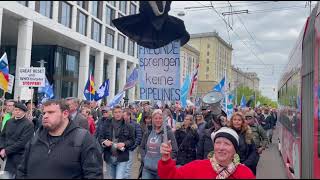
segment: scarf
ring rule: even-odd
[[[237,168],[237,167],[240,163],[238,158],[234,158],[234,160],[226,167],[221,166],[216,160],[213,153],[213,155],[210,159],[211,164],[215,172],[217,172],[218,176],[217,174],[216,179],[226,179],[231,175],[234,173]]]

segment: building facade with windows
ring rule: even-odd
[[[218,83],[223,78],[226,70],[227,75],[227,79],[232,79],[231,66],[232,51],[233,49],[231,45],[221,38],[217,32],[209,32],[207,33],[191,34],[191,38],[189,44],[196,48],[200,53],[200,61],[199,59],[200,64],[199,75],[198,94],[201,95],[205,94],[212,89],[214,85]]]
[[[238,68],[232,66],[232,76],[233,78],[231,82],[231,90],[233,90],[237,88],[238,87],[243,86],[248,87],[253,90],[258,91],[259,89],[259,85],[260,81],[256,73],[252,72],[244,72]]]
[[[84,88],[90,74],[94,75],[96,89],[108,78],[110,82],[108,102],[125,86],[126,79],[138,64],[137,53],[137,44],[117,30],[112,23],[113,19],[124,16],[138,13],[139,5],[138,1],[0,1],[0,29],[1,55],[6,51],[8,58],[10,74],[17,76],[20,67],[40,67],[38,61],[43,59],[45,61],[46,75],[50,83],[53,83],[55,98],[62,98],[71,96],[83,99],[83,94]],[[18,81],[15,81],[14,90],[14,99],[18,99],[23,89],[18,86]],[[127,95],[130,102],[135,99],[135,88],[131,88]]]
[[[186,44],[180,48],[180,85],[182,86],[183,83],[187,75],[188,74],[189,74],[191,79],[192,79],[193,74],[195,71],[197,64],[199,64],[199,62],[200,52],[196,49],[188,44]],[[198,82],[196,82],[195,86],[192,93],[191,97],[195,97],[197,93],[198,86]]]

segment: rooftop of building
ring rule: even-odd
[[[219,36],[218,32],[214,31],[215,32],[208,32],[202,33],[190,34],[190,37],[191,39],[198,38],[212,37],[216,37],[219,41],[227,47],[231,49],[232,50],[233,50],[232,45],[228,43],[223,39]]]
[[[234,67],[232,64],[232,70],[236,71],[236,72],[241,74],[246,77],[250,79],[255,79],[260,80],[257,74],[258,73],[252,72],[245,72],[243,71],[237,67]]]
[[[199,50],[198,50],[189,44],[186,44],[182,47],[185,48],[190,51],[195,53],[196,55],[200,55],[200,54]]]

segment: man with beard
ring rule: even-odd
[[[42,125],[35,135],[27,145],[22,161],[18,169],[17,176],[18,179],[45,179],[49,178],[54,179],[100,179],[103,177],[102,168],[102,155],[98,148],[94,138],[90,135],[88,131],[77,126],[74,121],[69,119],[69,108],[64,100],[49,100],[43,104],[43,118]]]

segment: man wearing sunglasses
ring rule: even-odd
[[[260,155],[262,152],[266,147],[268,142],[268,138],[266,132],[258,122],[256,118],[255,117],[255,112],[252,110],[251,110],[245,114],[245,118],[252,131],[254,143],[256,144],[257,150],[257,151]]]

